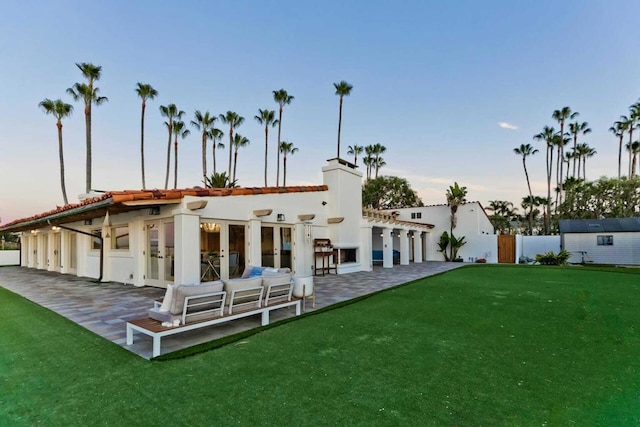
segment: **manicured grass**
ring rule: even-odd
[[[0,290],[3,312],[0,321],[0,425],[69,425],[100,424],[123,425],[298,424],[417,425],[637,425],[640,421],[640,286],[638,276],[576,268],[470,266],[381,293],[358,303],[291,322],[209,352],[171,361],[146,361],[60,317],[5,290]]]

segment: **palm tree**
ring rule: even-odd
[[[91,135],[92,111],[92,103],[98,106],[108,101],[108,98],[99,95],[99,88],[94,87],[94,82],[100,79],[102,66],[96,66],[90,63],[75,63],[80,70],[83,76],[87,79],[88,83],[75,83],[72,87],[67,89],[67,93],[76,101],[82,100],[84,104],[86,135],[86,192],[90,193],[92,185],[92,139]]]
[[[338,160],[340,157],[340,146],[341,126],[342,114],[343,96],[349,96],[354,86],[351,85],[344,80],[339,83],[334,83],[335,90],[335,94],[339,96],[339,116],[338,133],[337,156]]]
[[[240,126],[244,121],[244,117],[243,117],[232,111],[227,111],[226,115],[220,114],[219,117],[223,123],[229,125],[229,147],[228,170],[228,175],[231,176],[232,174],[232,153],[234,145],[234,139],[233,137],[234,129]]]
[[[614,133],[615,136],[619,138],[619,143],[618,164],[618,179],[622,178],[621,177],[621,160],[623,141],[624,134],[625,130],[626,130],[622,121],[615,121],[613,126],[608,129],[610,132]]]
[[[378,170],[383,167],[386,166],[386,163],[382,157],[377,157],[372,160],[372,166],[375,166],[375,172],[376,170],[375,177],[376,178],[378,178]]]
[[[374,165],[374,147],[373,145],[369,145],[364,148],[365,153],[365,157],[363,159],[363,163],[367,166],[366,175],[368,181],[371,177],[371,172]]]
[[[245,137],[237,133],[235,133],[233,141],[233,146],[235,147],[233,167],[233,175],[232,182],[236,182],[236,173],[237,165],[238,149],[241,147],[245,147],[250,144],[250,141]]]
[[[197,109],[194,114],[195,120],[191,120],[191,125],[201,132],[202,168],[203,179],[206,179],[207,175],[206,157],[207,145],[207,141],[210,135],[210,130],[214,125],[217,117],[210,115],[209,111],[207,111],[203,114]]]
[[[212,140],[213,144],[212,149],[213,173],[216,174],[216,149],[224,149],[225,145],[219,141],[223,138],[224,134],[220,129],[216,128],[211,128],[209,132],[208,138]]]
[[[580,178],[579,172],[580,162],[582,161],[583,174],[582,179],[586,181],[586,159],[592,157],[597,154],[596,150],[590,147],[585,143],[578,144],[576,148],[576,152],[578,156],[578,178]]]
[[[546,162],[547,184],[548,187],[547,198],[548,203],[547,208],[547,212],[550,212],[551,208],[551,181],[553,161],[553,144],[556,133],[553,127],[545,126],[541,133],[534,135],[533,139],[545,141],[546,145]],[[549,215],[545,215],[545,234],[549,234],[550,226]]]
[[[564,127],[566,120],[573,119],[579,115],[580,113],[571,111],[570,107],[566,106],[559,110],[555,110],[552,114],[552,118],[556,120],[560,125],[560,136],[561,138],[556,141],[558,147],[558,151],[556,171],[556,182],[559,188],[558,196],[562,193],[562,169],[563,165],[562,161],[564,157],[564,145],[566,144],[564,141],[565,136]],[[557,205],[557,196],[556,198],[556,207]]]
[[[529,177],[526,165],[526,157],[534,155],[540,150],[534,148],[531,144],[521,144],[520,147],[513,150],[516,155],[522,156],[522,161],[528,188],[529,196],[533,201],[533,197]],[[529,228],[531,231],[533,226],[532,211],[533,209],[530,209],[529,216]]]
[[[581,123],[577,121],[569,124],[570,133],[573,137],[573,149],[576,150],[578,135],[580,134],[585,135],[592,132],[591,128],[589,128],[589,124],[586,122]],[[573,165],[573,173],[574,177],[575,175],[576,162],[574,158]]]
[[[632,142],[633,131],[635,127],[635,121],[633,117],[628,117],[623,115],[619,118],[625,131],[627,131],[629,135],[629,140],[628,145],[631,146]],[[631,177],[631,152],[629,152],[628,172],[628,176]]]
[[[379,161],[380,155],[386,152],[386,147],[380,144],[381,143],[377,143],[372,146],[372,153],[374,156],[374,160],[373,164],[375,165],[375,176],[377,179],[378,175],[378,170],[380,166]]]
[[[285,89],[278,90],[273,90],[273,96],[274,100],[279,106],[278,133],[278,143],[276,147],[277,155],[277,165],[276,182],[276,186],[279,186],[280,166],[280,153],[281,133],[282,117],[283,109],[284,105],[288,105],[294,100],[294,96],[289,95]]]
[[[636,103],[630,106],[630,120],[631,120],[633,124],[632,126],[636,128],[640,127],[640,102],[636,102]],[[634,165],[632,160],[630,163],[630,171],[629,175],[630,177],[634,175]],[[633,146],[633,142],[631,145]],[[634,155],[635,157],[635,152]]]
[[[362,153],[365,147],[357,145],[352,145],[354,146],[348,146],[348,149],[347,154],[350,155],[354,155],[354,166],[357,166],[358,155]]]
[[[68,200],[66,192],[63,147],[62,126],[62,119],[69,117],[73,110],[73,106],[65,103],[60,99],[55,100],[51,100],[47,98],[40,102],[39,105],[47,115],[52,114],[57,120],[56,124],[58,131],[58,143],[60,167],[60,179],[63,198],[65,206],[68,204]]]
[[[171,144],[173,132],[174,121],[179,121],[185,113],[184,111],[178,109],[175,104],[170,104],[166,106],[160,106],[159,108],[162,116],[167,118],[167,121],[164,123],[167,128],[168,132],[167,158],[166,163],[166,168],[165,183],[164,188],[167,189],[168,187],[170,167]]]
[[[286,186],[286,178],[287,158],[288,154],[292,155],[299,151],[298,148],[294,147],[293,143],[291,142],[282,141],[280,145],[280,150],[283,155],[283,186]]]
[[[136,91],[138,95],[142,100],[141,113],[141,143],[140,147],[141,151],[141,162],[142,184],[142,189],[146,189],[145,170],[144,140],[144,125],[145,119],[146,101],[154,99],[158,94],[158,93],[151,85],[138,82],[137,84]]]
[[[259,109],[259,115],[254,116],[254,119],[258,121],[259,124],[264,125],[265,137],[265,146],[264,169],[264,186],[267,187],[267,172],[268,150],[268,132],[269,126],[274,127],[279,123],[275,118],[275,111],[266,109]]]
[[[449,187],[446,193],[447,204],[450,208],[451,212],[450,223],[450,236],[453,237],[453,230],[456,226],[457,221],[456,214],[458,206],[466,202],[467,188],[465,187],[460,187],[457,182],[454,182],[454,185]],[[453,245],[451,249],[450,259],[453,260]]]
[[[177,187],[178,165],[178,137],[185,139],[190,133],[189,129],[185,129],[185,123],[181,121],[175,121],[173,124],[173,132],[175,137],[174,146],[174,154],[175,152],[174,161],[174,189],[179,188]]]
[[[625,146],[628,151],[632,154],[632,158],[631,177],[632,178],[636,176],[636,167],[637,155],[639,151],[640,153],[640,141],[636,140],[638,141],[634,141],[631,145],[627,144]]]

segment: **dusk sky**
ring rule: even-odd
[[[185,121],[192,120],[195,109],[217,114],[232,110],[245,117],[245,123],[236,130],[252,142],[239,152],[237,177],[241,186],[263,186],[264,130],[253,118],[261,107],[277,110],[271,91],[284,88],[296,99],[285,108],[281,139],[293,142],[300,152],[289,158],[287,183],[293,185],[322,184],[321,166],[336,155],[338,106],[333,83],[345,80],[354,86],[351,95],[344,100],[341,157],[348,159],[347,146],[381,143],[387,147],[382,174],[406,177],[425,204],[445,203],[445,190],[455,181],[469,188],[468,198],[487,205],[489,200],[508,200],[519,206],[527,191],[521,160],[512,149],[529,142],[541,151],[528,161],[534,194],[546,195],[544,145],[531,139],[544,125],[559,126],[550,118],[553,110],[569,105],[594,131],[583,139],[599,153],[587,161],[587,179],[617,175],[617,139],[606,130],[640,97],[640,2],[636,1],[324,1],[132,1],[85,2],[81,1],[4,1],[0,22],[0,147],[0,217],[4,223],[62,206],[55,120],[37,107],[44,98],[61,98],[75,107],[73,115],[63,123],[67,191],[71,203],[76,203],[85,183],[85,147],[83,107],[68,96],[65,90],[83,79],[74,63],[89,62],[104,67],[97,85],[109,102],[93,109],[93,188],[101,190],[140,189],[140,101],[135,92],[136,82],[150,83],[160,95],[148,103],[146,119],[146,162],[147,188],[164,188],[167,137],[158,106],[173,103],[186,112]],[[191,136],[179,144],[178,187],[201,186],[201,139],[193,128]],[[269,184],[275,184],[276,127],[270,137]],[[218,166],[226,169],[227,150],[217,152]]]

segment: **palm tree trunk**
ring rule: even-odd
[[[629,153],[628,172],[628,177],[631,177],[631,169],[632,149],[632,140],[633,128],[632,126],[629,130]]]
[[[285,154],[283,157],[283,187],[286,187],[286,173],[287,161],[287,157]]]
[[[233,171],[233,177],[232,182],[235,181],[236,177],[237,158],[238,154],[238,150],[237,147],[234,154]]]
[[[265,149],[264,170],[264,186],[267,187],[267,168],[268,148],[268,123],[265,127]]]
[[[279,112],[278,134],[277,153],[277,165],[276,182],[276,186],[279,187],[280,165],[280,154],[281,134],[282,114],[283,110],[282,105],[280,105]]]
[[[202,164],[203,176],[203,180],[206,180],[207,172],[206,160],[207,138],[206,131],[203,130],[202,141]]]
[[[562,156],[562,147],[558,146],[557,150],[556,169],[556,188],[558,189],[562,188],[560,186],[562,166],[561,167],[562,160],[561,162]],[[555,209],[557,213],[557,208],[560,195],[560,191],[556,191]]]
[[[172,119],[169,119],[168,133],[169,133],[168,139],[166,167],[165,183],[164,188],[168,190],[168,186],[170,170],[171,139],[172,133]]]
[[[623,134],[621,134],[619,138],[619,142],[618,169],[618,179],[622,178],[621,177],[621,157],[623,141]]]
[[[212,148],[212,154],[213,170],[213,174],[217,173],[216,172],[216,152],[217,146],[216,141],[214,136]]]
[[[91,102],[85,106],[85,114],[86,136],[86,193],[89,193],[91,191],[92,183],[92,149],[91,126]]]
[[[529,223],[529,227],[530,233],[532,236],[532,223],[533,199],[528,172],[526,166],[526,161],[524,155],[523,158],[523,166],[527,182],[530,198],[530,202]]]
[[[344,97],[340,96],[339,107],[339,115],[338,134],[337,153],[337,157],[339,160],[340,156],[340,146],[341,126],[342,106],[343,102],[343,98]]]
[[[177,189],[177,185],[178,167],[178,137],[176,134],[175,138],[174,147],[174,189]]]
[[[141,162],[142,184],[142,190],[146,189],[145,172],[145,166],[144,143],[144,124],[146,105],[145,101],[143,99],[142,103],[141,114]]]
[[[572,176],[575,177],[576,175],[576,157],[573,157],[573,159]],[[576,153],[577,143],[577,132],[574,136],[573,152],[574,154]]]
[[[232,161],[233,141],[233,126],[230,126],[229,135],[230,140],[229,141],[229,148],[228,169],[228,176],[230,177],[232,173],[232,168],[231,170],[232,165]]]
[[[68,200],[66,192],[65,177],[65,173],[63,151],[62,123],[59,119],[57,125],[58,129],[59,151],[60,170],[61,188],[64,202],[65,206],[68,205]]]
[[[548,186],[547,201],[547,213],[551,212],[550,211],[551,205],[551,177],[552,173],[553,151],[553,147],[549,145],[547,147],[547,182]],[[550,225],[549,214],[547,214],[545,220],[545,234],[550,234]]]
[[[631,172],[632,170],[631,177],[632,178],[636,176],[636,167],[637,153],[635,152],[634,151],[632,161],[632,165]]]
[[[582,161],[583,169],[583,178],[585,181],[586,183],[586,156],[585,156]]]

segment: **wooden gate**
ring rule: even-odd
[[[498,263],[515,263],[515,235],[498,235]]]

